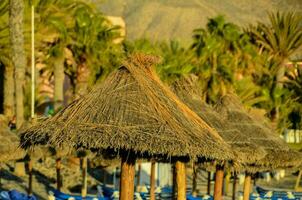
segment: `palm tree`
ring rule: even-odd
[[[302,68],[297,65],[288,70],[286,74],[286,79],[284,82],[284,87],[288,89],[292,93],[292,97],[295,101],[293,102],[291,106],[292,110],[289,110],[289,114],[287,118],[290,122],[291,124],[291,128],[296,129],[301,129],[302,125]]]
[[[19,129],[24,120],[24,118],[23,87],[25,73],[26,65],[26,60],[24,46],[23,24],[24,6],[24,0],[10,0],[9,11],[9,21],[10,39],[12,51],[11,52],[12,57],[12,61],[15,71],[15,85],[16,107],[16,125]]]
[[[0,2],[0,61],[2,65],[3,67],[4,65],[4,114],[10,119],[13,117],[14,113],[14,101],[15,103],[14,94],[15,89],[14,86],[14,69],[10,59],[10,50],[9,39],[8,18],[8,13],[7,11],[9,6],[9,2],[8,0],[4,0]]]
[[[77,64],[76,75],[76,80],[75,91],[77,96],[83,95],[87,90],[89,85],[90,85],[95,81],[96,73],[98,73],[100,66],[99,66],[105,59],[109,59],[104,56],[109,51],[115,46],[113,41],[120,36],[118,31],[119,27],[111,25],[109,21],[104,17],[102,13],[98,12],[95,8],[89,5],[82,5],[75,10],[74,14],[75,20],[75,24],[71,42],[68,47],[73,53],[74,59]]]
[[[302,45],[302,31],[301,24],[302,16],[293,12],[282,13],[279,12],[275,13],[268,13],[270,24],[258,23],[257,27],[253,27],[249,30],[251,35],[259,46],[262,51],[267,51],[271,55],[270,57],[276,65],[276,77],[277,87],[282,87],[282,80],[284,77],[285,69],[285,65],[289,60],[290,56],[294,54]]]
[[[195,67],[193,64],[193,60],[194,54],[192,50],[191,49],[187,49],[181,46],[179,42],[171,40],[169,43],[163,42],[157,45],[160,50],[160,53],[162,57],[162,62],[158,65],[157,70],[162,80],[166,82],[170,82],[186,74],[192,73]]]
[[[197,57],[198,68],[196,68],[196,73],[200,76],[203,81],[204,95],[207,102],[211,103],[216,101],[218,97],[226,93],[232,87],[234,80],[234,76],[238,63],[237,54],[239,46],[238,41],[240,38],[240,32],[237,26],[231,23],[227,23],[221,15],[217,17],[209,20],[206,29],[195,29],[193,37],[194,41],[191,47],[194,50]]]
[[[286,70],[285,65],[289,60],[290,56],[294,54],[298,49],[302,47],[302,33],[301,22],[302,16],[297,14],[293,12],[283,13],[278,12],[276,13],[268,13],[270,24],[259,23],[256,27],[251,27],[248,32],[257,45],[258,45],[260,54],[268,59],[266,65],[269,71],[269,74],[264,75],[262,79],[260,79],[261,85],[265,86],[270,85],[270,87],[266,93],[269,94],[271,101],[270,117],[272,121],[277,122],[280,114],[280,108],[283,104],[283,97],[287,92],[282,90],[283,86],[283,82],[284,76]]]
[[[36,29],[37,30],[36,38],[39,38],[39,41],[37,45],[42,47],[44,52],[49,55],[48,64],[53,72],[54,76],[54,106],[56,112],[62,107],[64,95],[63,89],[64,77],[64,64],[65,58],[64,49],[66,48],[68,39],[68,30],[73,26],[72,21],[72,11],[74,6],[72,1],[65,0],[63,1],[48,0],[44,1],[38,1],[36,7],[36,12],[40,14],[38,19],[36,19],[37,23]],[[43,39],[45,35],[49,35],[47,39]]]

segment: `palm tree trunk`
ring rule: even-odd
[[[61,108],[63,104],[64,94],[63,88],[64,80],[64,56],[59,56],[61,57],[57,57],[54,61],[54,107],[55,111],[57,111]]]
[[[24,120],[24,114],[23,91],[23,86],[25,73],[26,61],[24,46],[23,24],[24,6],[24,0],[10,0],[9,19],[10,35],[10,39],[12,51],[11,52],[13,65],[15,69],[15,81],[16,103],[16,125],[19,129]]]
[[[285,67],[285,66],[288,61],[287,59],[281,59],[283,60],[280,64],[278,68],[277,74],[276,77],[276,83],[277,81],[276,85],[278,88],[282,88],[283,86],[283,82],[282,82],[285,75],[286,68]]]
[[[4,83],[4,113],[10,120],[14,115],[14,93],[15,89],[14,85],[14,69],[12,65],[7,65],[5,66]]]
[[[79,64],[77,68],[77,72],[76,87],[76,98],[77,98],[83,95],[87,92],[89,79],[90,73],[91,73],[88,66],[87,67],[86,59],[83,55],[81,61],[83,62]]]
[[[283,79],[285,75],[286,67],[285,69],[285,64],[286,64],[288,60],[287,59],[283,59],[283,60],[284,61],[280,62],[276,76],[276,85],[277,89],[282,89],[283,87]],[[277,126],[278,119],[279,117],[279,107],[275,107],[273,110],[271,118],[274,128],[278,127]]]

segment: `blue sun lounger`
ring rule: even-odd
[[[28,195],[20,192],[16,190],[11,190],[9,191],[2,191],[0,194],[0,199],[3,200],[37,200],[35,196],[33,195]]]
[[[266,189],[258,186],[257,185],[256,190],[259,195],[258,199],[259,198],[262,199],[266,200],[270,199],[271,200],[300,200],[302,197],[302,193],[300,192],[289,191],[281,190],[272,190]],[[255,196],[251,196],[250,199],[250,200],[254,200],[258,198]],[[269,192],[271,192],[271,195],[268,195]],[[288,194],[291,193],[291,195]]]
[[[57,200],[66,200],[70,198],[74,198],[76,200],[81,200],[83,199],[82,196],[78,195],[72,195],[61,192],[57,190],[52,190],[53,193],[56,199]],[[105,197],[97,197],[91,196],[87,196],[86,195],[85,200],[111,200],[111,198]]]

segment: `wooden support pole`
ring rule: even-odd
[[[113,181],[114,189],[116,189],[116,167],[114,168],[113,177]]]
[[[236,194],[237,190],[236,192],[237,188],[236,190],[237,184],[237,175],[238,174],[234,173],[233,182],[233,187],[232,196],[232,200],[236,200]]]
[[[211,172],[208,172],[207,183],[207,195],[210,195],[211,191]]]
[[[33,173],[32,175],[32,170],[33,166],[32,168],[33,162],[31,159],[32,158],[29,158],[28,165],[28,172],[29,174],[28,185],[29,183],[28,188],[28,195],[32,195],[32,179]]]
[[[217,165],[216,168],[215,182],[214,189],[214,200],[222,200],[222,196],[223,184],[224,171],[223,168],[225,167]]]
[[[150,182],[150,200],[155,200],[155,163],[153,160],[151,163],[151,167]]]
[[[0,187],[2,187],[2,164],[0,164]]]
[[[193,197],[197,197],[197,192],[198,194],[197,189],[197,171],[198,169],[196,165],[195,166],[195,162],[193,165],[192,180],[192,195]]]
[[[175,165],[176,171],[176,176],[177,194],[177,200],[186,200],[186,176],[185,163],[180,161],[177,161]]]
[[[130,157],[129,158],[125,157],[122,158],[121,166],[121,170],[120,189],[120,200],[132,200],[134,197],[134,187],[135,169],[135,159]]]
[[[87,157],[85,157],[81,158],[82,162],[81,161],[82,165],[82,182],[81,195],[83,199],[85,199],[87,195]]]
[[[299,170],[299,172],[296,182],[295,186],[295,190],[298,191],[301,179],[302,174],[302,170]]]
[[[247,173],[246,173],[244,182],[244,186],[243,191],[244,189],[243,194],[243,200],[249,200],[250,193],[251,179],[251,175]]]
[[[56,169],[57,181],[56,179],[57,183],[57,190],[60,191],[61,191],[62,182],[61,177],[61,158],[57,158],[56,161]]]
[[[224,189],[223,192],[224,190],[224,195],[226,195],[226,197],[229,193],[229,186],[231,175],[229,171],[226,173],[225,181],[223,182],[225,183],[224,185]]]
[[[138,166],[138,170],[136,180],[136,187],[138,188],[140,186],[141,172],[141,161],[139,161],[137,162]]]
[[[172,190],[172,199],[174,200],[178,197],[176,197],[177,191],[176,174],[176,167],[174,163],[172,166],[172,180],[173,178],[172,183],[173,181]]]
[[[255,177],[257,176],[253,177],[253,185],[256,186],[257,182],[257,177]]]

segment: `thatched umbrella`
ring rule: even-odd
[[[280,168],[297,166],[301,165],[301,153],[291,150],[287,144],[272,130],[274,129],[265,124],[264,125],[264,120],[259,120],[259,118],[253,117],[244,107],[241,103],[238,97],[234,95],[226,95],[218,102],[216,106],[216,110],[222,115],[236,128],[243,134],[247,136],[250,140],[253,143],[264,148],[267,153],[265,157],[261,159],[256,161],[254,164],[245,166],[246,172],[246,177],[244,187],[244,200],[249,198],[250,183],[251,179],[251,174],[258,171],[262,171],[275,169]]]
[[[203,102],[202,97],[202,92],[198,83],[198,77],[191,75],[174,82],[171,86],[172,90],[176,93],[178,97],[182,100],[206,122],[217,131],[224,140],[229,143],[238,156],[238,158],[242,163],[247,164],[251,164],[264,157],[266,153],[262,148],[252,143],[246,135],[242,134],[234,127],[223,118],[210,106]],[[222,194],[222,187],[224,171],[225,166],[221,166],[217,165],[215,181],[214,198],[220,199]],[[193,193],[195,188],[193,183]],[[232,167],[234,168],[234,164]]]
[[[67,152],[62,151],[58,152],[53,148],[42,146],[40,145],[27,149],[27,157],[26,155],[28,165],[29,167],[28,173],[29,177],[28,194],[32,194],[32,182],[33,174],[32,172],[33,168],[34,160],[46,157],[56,156],[56,171],[57,175],[56,179],[57,185],[57,189],[60,191],[62,185],[61,174],[61,156],[65,154],[67,154]],[[25,123],[23,123],[21,128],[19,129],[22,130],[26,129],[36,124],[38,124],[48,119],[46,118],[48,117],[34,117],[36,118],[32,118]]]
[[[129,59],[117,70],[110,75],[102,84],[98,84],[90,93],[77,100],[45,122],[23,131],[23,141],[22,146],[26,147],[39,144],[47,144],[58,148],[65,147],[73,149],[106,149],[110,152],[117,152],[122,158],[121,191],[121,199],[133,199],[134,165],[137,157],[148,157],[169,159],[175,157],[179,159],[200,157],[210,159],[229,160],[235,157],[227,145],[215,130],[202,120],[176,97],[171,91],[160,82],[152,67],[155,61],[154,57],[139,55],[134,55]],[[183,194],[184,188],[180,188],[179,194]],[[184,195],[179,199],[185,199]],[[181,165],[185,164],[177,161]]]

